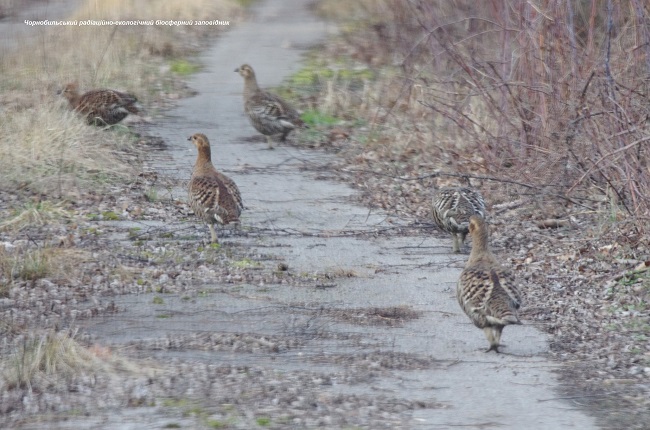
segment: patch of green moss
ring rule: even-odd
[[[105,211],[101,213],[104,220],[114,221],[119,220],[119,215],[116,213],[112,211]]]
[[[225,428],[228,424],[222,421],[214,419],[209,419],[207,420],[206,421],[206,425],[210,428],[216,429]]]
[[[330,64],[321,60],[312,59],[306,62],[305,66],[293,74],[288,79],[289,87],[313,87],[323,82],[330,80],[335,80],[338,82],[358,82],[375,79],[375,75],[373,71],[366,67],[360,67],[347,61],[340,61],[334,64]]]
[[[171,62],[170,66],[170,70],[174,73],[183,76],[189,75],[198,72],[201,68],[201,66],[183,59],[176,59]]]
[[[271,421],[271,419],[267,417],[261,417],[256,419],[256,423],[260,426],[265,427],[270,425]]]
[[[246,8],[252,5],[256,0],[236,0],[236,3],[245,8]]]
[[[323,125],[327,126],[336,124],[340,122],[339,119],[327,114],[321,112],[317,110],[308,110],[301,115],[301,119],[308,125],[313,126]]]
[[[236,261],[234,261],[230,263],[233,267],[245,269],[246,268],[256,268],[261,267],[261,264],[248,258],[244,258],[244,259]]]

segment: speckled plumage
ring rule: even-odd
[[[92,125],[113,125],[121,121],[130,113],[136,114],[140,112],[135,105],[137,101],[136,97],[130,94],[113,90],[104,89],[92,90],[80,95],[78,91],[78,85],[75,83],[69,83],[62,91],[63,95],[68,101],[72,109],[80,113],[86,117],[88,123]]]
[[[251,123],[256,130],[267,137],[269,148],[273,148],[272,143],[272,136],[277,135],[281,135],[281,140],[284,141],[290,132],[299,127],[304,127],[304,124],[296,110],[280,97],[259,88],[256,78],[255,73],[250,65],[245,64],[234,70],[244,78],[244,89],[243,93],[244,103],[244,110]]]
[[[469,233],[472,238],[472,250],[465,268],[461,274],[457,287],[457,298],[462,309],[469,317],[476,327],[483,329],[490,346],[486,352],[493,350],[499,352],[501,334],[504,326],[512,324],[521,324],[516,313],[521,304],[521,296],[511,272],[500,265],[489,249],[488,242],[488,228],[483,218],[479,216],[472,215],[469,222]]]
[[[214,224],[225,225],[231,223],[238,223],[240,215],[244,207],[238,187],[233,180],[215,169],[211,161],[210,143],[204,134],[196,133],[188,139],[197,147],[198,153],[197,158],[190,181],[188,189],[189,195],[189,203],[194,213],[208,225],[210,229],[212,243],[218,243],[217,235],[214,228]]]
[[[435,223],[443,230],[452,234],[454,239],[453,246],[453,252],[459,253],[468,233],[470,215],[479,215],[484,218],[486,214],[484,199],[478,191],[467,187],[451,187],[440,189],[433,198],[432,211],[432,215]]]

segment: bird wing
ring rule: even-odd
[[[273,94],[263,91],[259,91],[247,100],[248,107],[256,116],[265,117],[281,120],[285,120],[288,124],[288,126],[300,126],[302,122],[297,111],[281,98]]]
[[[516,286],[514,277],[511,272],[503,269],[492,269],[490,272],[490,277],[492,282],[496,289],[502,290],[506,295],[510,305],[515,309],[519,309],[522,301],[520,291]]]
[[[520,307],[521,299],[519,292],[514,284],[514,279],[510,273],[502,269],[466,268],[462,273],[459,280],[458,299],[465,312],[477,326],[482,327],[492,324],[502,325],[519,323],[515,310]]]
[[[464,231],[468,229],[470,216],[477,214],[485,217],[485,204],[481,195],[475,190],[468,188],[445,188],[440,190],[434,198],[432,209],[433,219],[439,227],[453,232]]]
[[[112,90],[93,90],[83,94],[80,98],[79,103],[79,109],[83,112],[93,110],[110,110],[120,108],[126,108],[133,113],[137,113],[137,109],[132,105],[137,102],[137,98],[129,94]],[[135,112],[131,110],[135,108]]]
[[[190,204],[195,213],[207,222],[215,221],[221,224],[227,224],[231,219],[233,214],[229,213],[223,201],[226,193],[223,183],[214,177],[207,177],[193,177],[190,182],[189,189],[189,196]]]
[[[226,190],[232,201],[234,205],[231,211],[238,217],[245,208],[243,202],[239,189],[236,184],[232,179],[225,175],[219,172],[216,172],[219,178]]]
[[[484,218],[486,213],[485,206],[485,202],[481,194],[476,190],[469,188],[464,187],[459,189],[459,193],[460,197],[458,204],[459,207],[463,207],[465,212],[471,215],[477,214]]]
[[[112,90],[109,91],[113,93],[114,97],[119,100],[120,103],[126,106],[127,105],[131,105],[137,102],[138,101],[136,97],[131,94],[126,93]]]

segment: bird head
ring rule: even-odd
[[[208,139],[205,134],[199,133],[195,133],[187,139],[197,148],[198,154],[197,163],[211,162],[211,155],[210,144]]]
[[[255,76],[255,74],[251,66],[247,64],[245,64],[234,70],[234,71],[239,73],[242,77],[246,78]]]
[[[66,99],[70,100],[73,99],[78,96],[78,84],[75,82],[71,82],[73,83],[68,83],[65,87],[57,92],[58,95],[63,95]]]
[[[469,234],[473,237],[477,234],[484,234],[487,230],[487,225],[485,221],[481,216],[477,215],[472,215],[469,220]]]
[[[194,146],[200,149],[201,148],[208,147],[208,149],[210,145],[207,136],[201,133],[195,133],[188,138],[189,142],[190,140]]]

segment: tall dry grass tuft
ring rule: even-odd
[[[71,218],[71,213],[66,208],[65,202],[52,203],[51,201],[43,200],[44,201],[29,202],[24,204],[23,208],[13,208],[13,213],[4,218],[0,223],[0,232],[9,231],[17,231],[26,226],[42,226],[58,220]]]
[[[9,287],[18,283],[35,281],[39,279],[48,278],[56,282],[69,283],[83,271],[83,263],[90,259],[89,255],[85,252],[75,248],[46,247],[30,249],[19,248],[7,250],[4,246],[0,246],[0,285],[5,287],[0,289],[0,295],[7,293]]]
[[[373,84],[378,89],[365,94],[371,103],[360,101],[357,107],[374,103],[376,112],[359,110],[368,120],[418,134],[418,138],[431,136],[430,148],[433,155],[459,173],[477,171],[531,185],[546,196],[559,195],[594,209],[611,205],[621,214],[634,218],[650,216],[650,168],[647,162],[650,142],[650,103],[647,77],[650,71],[650,9],[645,2],[634,0],[618,2],[603,0],[531,3],[526,1],[500,2],[449,1],[445,2],[384,0],[361,0],[351,5],[341,0],[326,0],[320,7],[324,14],[341,18],[354,25],[344,26],[342,37],[345,43],[337,45],[338,55],[346,55],[368,66],[390,71]]]
[[[98,360],[87,350],[78,344],[69,334],[49,332],[41,336],[32,336],[25,339],[21,347],[12,357],[4,362],[2,368],[2,381],[5,389],[26,388],[31,390],[56,387],[62,391],[66,389],[67,381],[85,370],[90,370],[97,365]]]
[[[68,109],[63,109],[58,103],[44,103],[37,107],[10,112],[0,120],[4,136],[0,142],[0,167],[3,179],[0,183],[0,189],[7,191],[18,189],[25,189],[35,193],[47,194],[51,198],[60,198],[83,189],[91,189],[104,183],[124,178],[133,173],[135,167],[120,159],[120,152],[133,147],[132,137],[126,134],[112,133],[86,125],[84,120]]]
[[[75,332],[59,332],[50,331],[42,333],[32,333],[25,335],[21,344],[11,356],[0,362],[0,388],[5,392],[11,390],[21,389],[36,392],[52,392],[67,393],[73,386],[86,384],[89,375],[101,375],[99,379],[104,382],[115,378],[118,374],[122,373],[132,377],[137,377],[150,374],[150,369],[145,370],[140,366],[125,359],[112,355],[108,349],[99,347],[87,348],[77,342]]]

